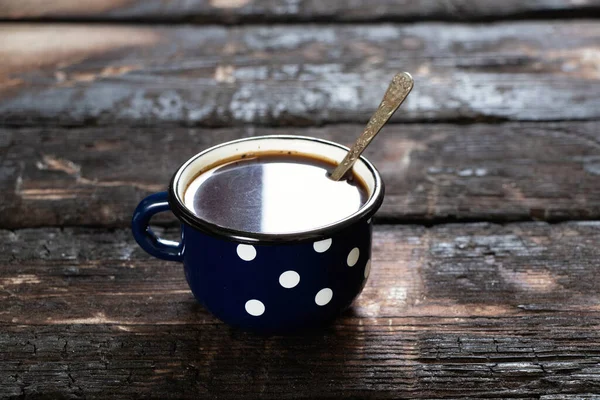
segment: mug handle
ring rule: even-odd
[[[150,228],[149,223],[152,216],[158,213],[170,210],[168,199],[168,192],[160,192],[148,196],[139,203],[135,210],[132,220],[132,231],[135,239],[142,249],[151,255],[160,259],[172,261],[182,261],[183,257],[183,248],[182,243],[159,238]]]

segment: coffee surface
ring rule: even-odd
[[[326,176],[336,166],[324,160],[299,155],[259,154],[259,155],[225,163],[200,174],[190,183],[184,194],[184,204],[200,218],[220,226],[245,232],[279,234],[311,230],[339,221],[359,210],[368,198],[367,189],[355,178],[334,182]]]

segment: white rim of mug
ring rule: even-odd
[[[172,211],[180,221],[205,233],[238,242],[254,244],[274,244],[278,243],[308,241],[330,236],[362,220],[366,221],[373,216],[382,204],[385,192],[384,184],[378,171],[372,163],[362,156],[359,157],[371,174],[374,181],[374,188],[366,203],[357,211],[342,219],[330,224],[310,230],[288,233],[257,233],[238,230],[214,224],[199,217],[186,207],[176,190],[184,170],[198,159],[210,152],[223,147],[249,141],[274,139],[283,140],[302,140],[314,142],[348,151],[347,147],[331,141],[312,137],[292,135],[267,135],[239,139],[222,143],[207,149],[190,158],[177,169],[170,182],[169,189],[169,203]]]

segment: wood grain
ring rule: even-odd
[[[0,125],[150,125],[158,123],[199,126],[223,126],[247,124],[274,125],[308,125],[345,122],[365,123],[378,104],[391,77],[400,70],[410,71],[415,79],[415,89],[392,121],[422,121],[583,120],[600,118],[600,88],[599,61],[600,25],[592,21],[556,21],[552,22],[512,22],[468,25],[435,23],[404,25],[383,24],[354,26],[338,25],[215,27],[172,27],[42,24],[5,24],[0,27],[0,35],[10,40],[0,41]]]
[[[366,155],[379,169],[386,184],[386,200],[375,221],[434,223],[451,220],[478,220],[501,221],[538,219],[551,221],[600,218],[600,122],[524,123],[458,125],[442,124],[426,124],[394,125],[386,127],[366,151]],[[182,163],[195,154],[213,145],[243,137],[266,134],[293,134],[322,138],[349,145],[362,130],[363,125],[332,125],[324,128],[241,128],[203,129],[168,127],[136,128],[88,128],[66,129],[31,128],[0,130],[0,227],[9,228],[74,225],[117,227],[128,226],[134,207],[149,193],[165,190],[172,175]]]
[[[330,398],[336,396],[363,398],[540,398],[575,398],[566,395],[599,393],[600,387],[600,300],[596,266],[599,256],[600,224],[596,222],[572,222],[551,225],[539,222],[504,225],[482,224],[441,225],[431,228],[415,226],[376,226],[371,279],[352,309],[325,330],[287,336],[264,337],[232,330],[214,319],[190,297],[180,265],[152,259],[137,248],[128,230],[57,228],[0,231],[0,327],[0,394],[24,398],[123,398],[140,397],[163,398]]]
[[[188,22],[233,23],[262,21],[260,22],[320,21],[420,21],[428,19],[443,20],[485,20],[515,18],[541,18],[575,16],[591,17],[600,11],[600,2],[596,0],[573,1],[561,0],[530,0],[526,1],[510,0],[501,1],[487,0],[417,1],[369,0],[346,1],[292,0],[171,0],[167,2],[158,0],[56,0],[51,2],[40,0],[4,0],[0,9],[0,18],[8,19],[75,20],[79,19],[152,21],[172,22],[183,21]]]

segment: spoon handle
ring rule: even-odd
[[[351,169],[356,161],[368,145],[403,102],[413,88],[413,78],[408,72],[403,72],[395,75],[386,92],[380,105],[369,121],[365,129],[353,145],[350,150],[340,164],[335,168],[330,177],[333,180],[338,181]]]

